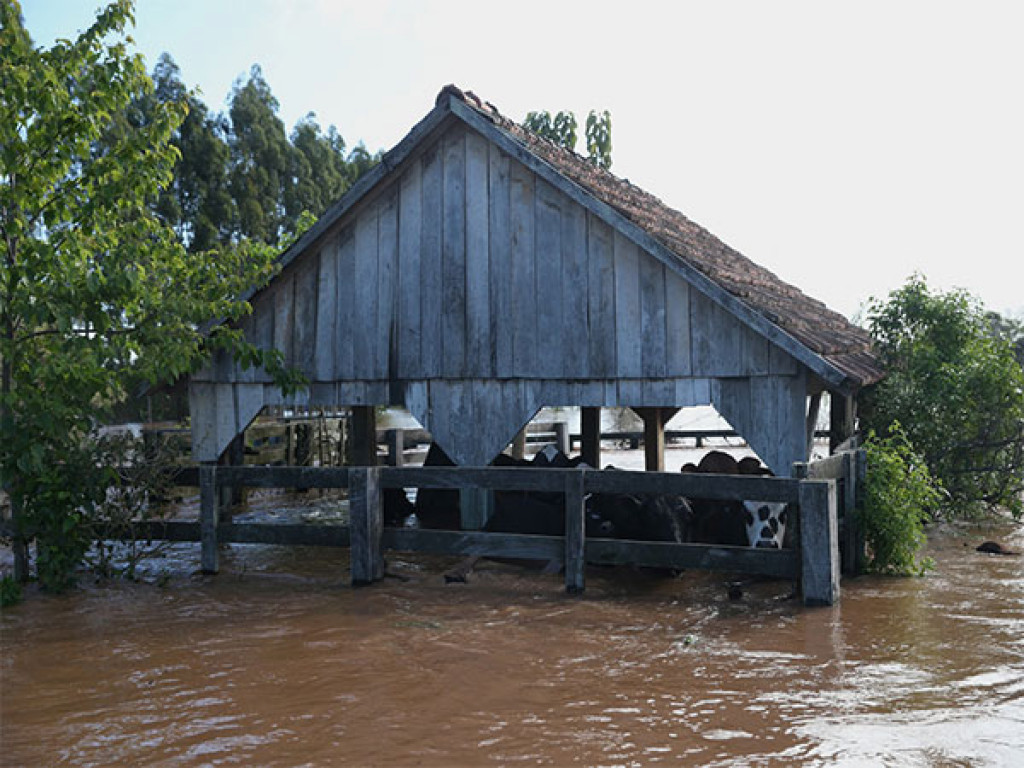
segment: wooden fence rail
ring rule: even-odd
[[[430,467],[273,467],[204,465],[179,470],[174,483],[200,488],[200,521],[147,521],[105,532],[112,538],[201,542],[201,569],[213,573],[219,570],[218,544],[245,543],[350,547],[352,584],[367,584],[382,578],[384,549],[430,552],[441,554],[498,556],[559,561],[564,566],[566,590],[574,593],[583,591],[585,563],[621,564],[730,571],[797,579],[805,605],[831,605],[839,598],[839,552],[837,482],[843,482],[844,510],[855,501],[862,465],[856,456],[798,469],[805,479],[574,469]],[[586,495],[591,493],[668,494],[707,499],[736,500],[753,499],[791,503],[797,506],[795,548],[780,550],[587,538],[584,524]],[[383,527],[383,489],[421,488],[556,492],[565,498],[566,526],[564,537],[467,531],[448,531]],[[219,489],[225,486],[275,488],[349,488],[349,526],[300,524],[240,523],[219,520]]]
[[[428,467],[358,467],[340,468],[278,467],[220,467],[205,464],[200,468],[201,516],[197,529],[202,546],[202,569],[217,572],[217,542],[264,541],[265,536],[280,544],[295,536],[298,544],[343,545],[344,536],[323,525],[318,533],[262,532],[265,528],[281,528],[276,524],[219,524],[215,489],[220,485],[267,487],[349,488],[350,510],[348,533],[353,584],[369,584],[382,577],[384,549],[557,560],[564,566],[566,589],[572,593],[584,590],[584,563],[623,563],[676,568],[701,568],[763,574],[798,579],[806,605],[832,604],[839,595],[835,481],[575,469]],[[756,499],[794,503],[800,508],[797,517],[798,546],[792,550],[771,550],[691,544],[587,539],[584,532],[585,498],[588,493],[672,494],[711,499]],[[446,531],[383,528],[382,489],[419,488],[555,492],[565,495],[567,530],[562,538],[474,531]]]

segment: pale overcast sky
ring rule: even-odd
[[[391,148],[431,108],[441,87],[450,81],[475,92],[518,121],[531,109],[572,109],[582,121],[592,107],[612,111],[613,171],[663,199],[752,259],[849,316],[870,296],[883,296],[919,270],[938,288],[965,287],[998,312],[1024,313],[1024,2],[773,1],[588,2],[415,2],[411,0],[138,0],[134,38],[150,65],[167,50],[213,110],[223,110],[233,81],[258,62],[278,101],[287,129],[311,110],[324,127],[334,123],[351,146],[361,139],[371,150]],[[26,24],[38,45],[87,27],[99,0],[22,0]]]

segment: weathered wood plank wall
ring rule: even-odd
[[[299,404],[403,404],[463,463],[487,463],[542,405],[626,405],[664,407],[705,404],[721,398],[731,412],[725,416],[754,443],[777,442],[768,452],[778,470],[804,457],[791,451],[790,420],[804,424],[789,411],[806,382],[799,363],[692,286],[687,280],[479,134],[456,122],[429,140],[371,196],[340,221],[318,248],[293,261],[268,289],[253,298],[254,314],[243,326],[250,339],[263,346],[272,343],[307,374],[312,386],[293,401]],[[244,371],[222,358],[193,377],[193,413],[216,422],[196,430],[196,455],[209,461],[259,410],[258,404],[282,404],[264,371]],[[761,395],[770,409],[781,403],[788,409],[780,417],[762,415]]]

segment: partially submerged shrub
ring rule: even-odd
[[[943,498],[941,486],[931,475],[925,462],[915,451],[899,423],[894,422],[885,438],[872,433],[865,443],[868,465],[864,503],[860,518],[869,551],[868,571],[896,575],[921,575],[933,566],[931,559],[920,555],[925,541],[924,526],[933,516]]]
[[[867,323],[887,376],[861,397],[862,427],[882,433],[898,420],[910,441],[947,493],[944,513],[953,517],[970,518],[995,509],[1006,509],[1019,519],[1024,513],[1024,373],[1008,335],[992,332],[992,321],[978,301],[964,291],[932,292],[923,277],[916,275],[884,301],[872,300],[868,308]]]
[[[19,602],[22,598],[22,592],[21,585],[11,576],[4,575],[0,580],[0,608],[11,606]]]

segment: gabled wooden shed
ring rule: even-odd
[[[278,349],[309,378],[310,387],[289,402],[305,405],[405,405],[457,464],[487,465],[542,406],[669,408],[713,404],[778,475],[788,475],[793,462],[806,460],[809,409],[816,416],[816,396],[827,389],[839,404],[882,375],[864,331],[757,265],[657,199],[577,155],[533,135],[472,94],[449,85],[440,92],[434,109],[281,258],[282,270],[269,286],[250,297],[255,312],[242,326],[251,342]],[[281,394],[262,370],[243,370],[224,357],[190,379],[194,457],[214,461],[265,405],[283,404]]]

